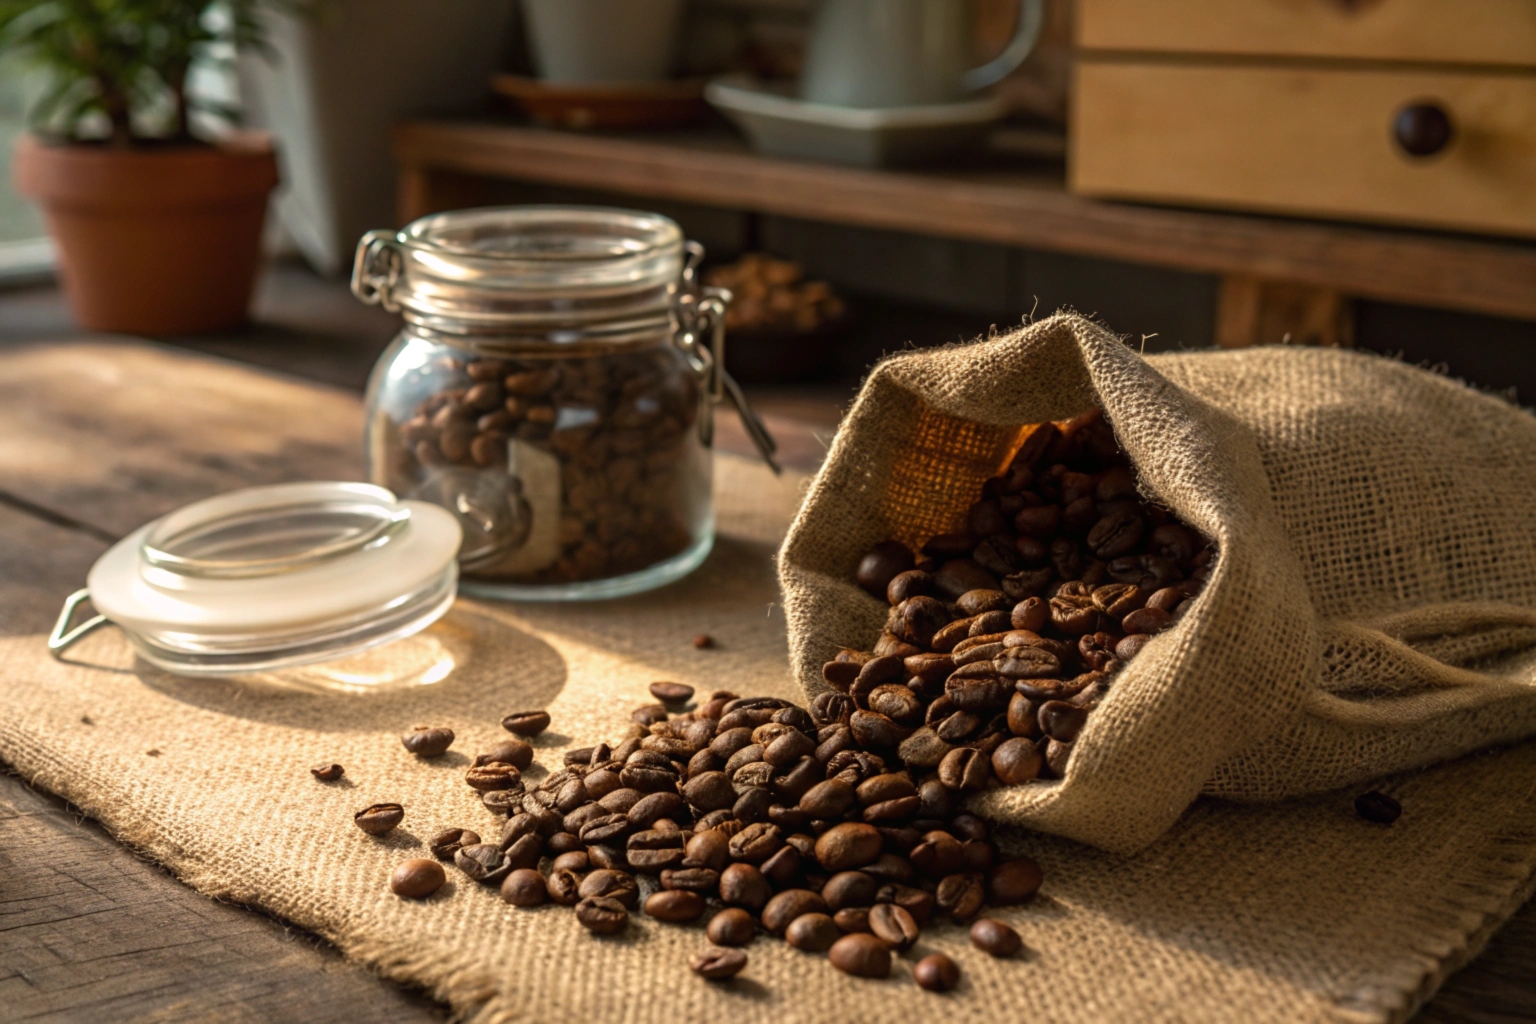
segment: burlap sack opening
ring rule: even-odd
[[[1076,315],[1059,315],[1004,336],[968,345],[893,357],[876,367],[850,411],[781,549],[780,570],[795,671],[808,696],[825,688],[819,668],[841,645],[868,649],[880,632],[887,608],[851,582],[856,561],[872,543],[893,536],[914,543],[959,526],[983,481],[1002,467],[1027,426],[1101,406],[1137,470],[1143,492],[1220,545],[1219,562],[1194,609],[1129,663],[1079,739],[1064,779],[985,791],[972,800],[975,811],[1125,853],[1154,841],[1200,793],[1241,800],[1268,800],[1344,786],[1536,733],[1536,418],[1432,373],[1368,354],[1324,349],[1262,349],[1140,357],[1104,328]]]

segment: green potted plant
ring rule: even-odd
[[[196,114],[229,115],[196,98],[188,79],[198,59],[265,47],[264,18],[267,8],[295,9],[299,0],[0,0],[0,52],[12,52],[42,71],[48,87],[31,112],[31,132],[17,144],[13,171],[18,191],[40,203],[59,254],[64,288],[77,322],[89,329],[157,335],[216,331],[244,321],[259,263],[261,234],[269,194],[279,179],[271,139],[250,133],[202,134]]]

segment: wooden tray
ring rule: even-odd
[[[515,74],[492,75],[491,85],[494,92],[540,125],[576,129],[670,128],[692,123],[710,115],[710,108],[704,99],[705,79],[686,79],[657,82],[575,84],[553,83]]]

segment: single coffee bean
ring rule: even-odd
[[[663,889],[683,889],[706,895],[715,895],[718,891],[720,872],[706,868],[685,868],[667,869],[662,872],[660,878]]]
[[[904,732],[893,720],[878,712],[858,710],[850,715],[849,727],[856,742],[867,748],[887,749],[895,747],[904,736]]]
[[[939,629],[950,622],[951,616],[943,603],[935,598],[926,596],[916,596],[907,599],[892,609],[889,629],[900,641],[921,647],[927,645]]]
[[[1151,634],[1134,633],[1126,636],[1117,642],[1115,649],[1116,658],[1123,663],[1130,660],[1136,656],[1151,638]]]
[[[583,898],[600,896],[618,900],[627,907],[635,907],[639,894],[637,884],[633,876],[621,871],[606,869],[599,869],[590,872],[581,880],[577,888],[577,897]],[[561,870],[556,868],[552,875]]]
[[[964,864],[964,854],[962,842],[946,831],[934,830],[924,834],[920,842],[908,852],[908,859],[915,868],[933,877],[943,877],[960,871]]]
[[[733,863],[721,871],[720,884],[720,898],[724,903],[745,908],[752,911],[761,911],[772,895],[772,888],[767,879],[756,866],[744,863]]]
[[[1382,825],[1391,825],[1400,817],[1402,810],[1399,801],[1384,793],[1372,790],[1354,799],[1354,804],[1357,814],[1365,820]]]
[[[934,589],[933,582],[933,574],[919,569],[908,569],[907,571],[897,573],[886,586],[884,595],[875,595],[885,597],[886,603],[895,606],[911,597],[932,597]]]
[[[697,649],[708,649],[715,647],[715,642],[709,634],[696,634],[691,641],[693,647]]]
[[[879,903],[870,909],[868,921],[871,933],[895,950],[904,951],[912,946],[920,935],[920,929],[916,922],[908,911],[902,907],[891,903]]]
[[[741,949],[727,948],[714,948],[690,958],[690,970],[709,980],[727,980],[735,977],[747,966],[748,956]]]
[[[1039,722],[1042,732],[1053,739],[1069,744],[1075,739],[1087,720],[1088,712],[1081,707],[1064,701],[1048,701],[1041,705],[1039,712]]]
[[[972,873],[956,873],[948,876],[941,880],[935,892],[935,898],[938,909],[942,910],[957,922],[963,922],[970,919],[980,910],[985,898],[985,888],[982,876]]]
[[[451,860],[456,852],[464,846],[475,845],[481,842],[479,834],[467,829],[451,828],[438,833],[429,840],[428,848],[432,855],[440,860]]]
[[[1060,777],[1065,775],[1074,745],[1050,738],[1045,745],[1045,761],[1047,766],[1055,776]]]
[[[570,870],[580,874],[592,869],[589,852],[584,848],[567,851],[556,855],[551,865],[551,870]],[[569,835],[569,833],[559,833],[556,835]]]
[[[705,868],[717,871],[723,871],[729,862],[729,837],[714,829],[695,833],[686,843],[683,866],[691,868]]]
[[[1022,948],[1022,940],[1015,930],[1001,921],[991,918],[981,918],[974,922],[970,929],[970,937],[973,945],[992,956],[999,958],[1011,957]]]
[[[873,903],[880,884],[875,878],[862,871],[851,870],[839,872],[833,875],[821,889],[821,894],[830,908],[834,911],[854,906],[868,906]]]
[[[711,919],[706,929],[706,935],[709,941],[719,946],[742,946],[752,941],[756,931],[756,923],[748,912],[738,907],[730,907],[716,913]]]
[[[1171,614],[1158,608],[1145,607],[1128,614],[1121,619],[1121,626],[1126,634],[1152,634],[1162,631],[1172,622]]]
[[[960,979],[960,969],[953,959],[942,953],[934,953],[920,959],[913,969],[914,981],[924,990],[936,992],[946,992],[956,988]]]
[[[408,898],[424,898],[436,892],[446,882],[446,876],[440,864],[433,860],[415,858],[403,862],[394,869],[390,881],[390,888],[397,895]]]
[[[873,546],[861,559],[856,570],[855,577],[860,587],[876,597],[884,597],[889,584],[898,574],[911,570],[914,563],[914,555],[906,546],[896,541],[883,541]]]
[[[1032,897],[1042,885],[1043,875],[1038,863],[1026,856],[998,863],[990,872],[988,880],[988,898],[992,904],[1003,906],[1021,903]]]
[[[1059,657],[1043,647],[1035,646],[1005,646],[1005,650],[993,659],[992,666],[997,673],[1006,679],[1039,679],[1059,677],[1062,673],[1062,664]]]
[[[324,782],[330,782],[338,780],[343,777],[344,769],[342,765],[333,763],[315,765],[310,770],[311,774],[317,779]]]
[[[675,792],[651,792],[632,805],[626,815],[631,827],[637,830],[653,828],[654,823],[662,819],[673,819],[686,815],[686,806],[682,797]]]
[[[784,932],[785,941],[792,947],[807,952],[825,952],[835,943],[842,934],[831,917],[826,914],[813,912],[800,915],[789,923]]]
[[[882,851],[883,839],[879,831],[872,825],[861,823],[842,823],[827,830],[816,840],[815,849],[816,860],[828,871],[842,871],[860,867],[874,862]]]
[[[771,741],[763,748],[763,761],[777,768],[783,768],[815,753],[817,744],[803,732],[797,729],[791,728]]]
[[[793,919],[808,913],[829,913],[829,908],[820,894],[806,889],[788,889],[777,894],[768,900],[762,911],[761,920],[764,928],[775,934],[781,934]]]
[[[401,736],[402,743],[409,752],[421,757],[434,757],[445,753],[454,741],[455,735],[451,729],[438,727],[416,726]]]
[[[473,880],[488,884],[499,883],[511,869],[505,854],[496,845],[482,843],[463,847],[455,853],[454,863],[464,874]]]
[[[828,956],[834,967],[843,972],[857,977],[884,978],[889,976],[891,964],[891,953],[885,942],[871,934],[857,932],[843,935],[831,946]]]
[[[685,684],[674,682],[658,681],[650,684],[648,688],[653,697],[664,704],[671,704],[678,705],[685,704],[694,696],[694,687]]]
[[[493,762],[485,765],[473,766],[466,771],[465,778],[466,783],[476,790],[483,791],[516,789],[522,786],[520,771],[512,765]]]
[[[705,900],[699,893],[684,889],[664,889],[654,893],[645,901],[644,910],[648,916],[670,923],[683,923],[695,920],[702,915],[705,908]]]
[[[575,906],[580,900],[580,886],[583,878],[574,871],[564,870],[555,870],[546,878],[546,887],[549,897],[553,902],[565,906]]]
[[[856,932],[866,932],[870,931],[868,918],[869,912],[869,907],[850,907],[838,911],[833,915],[833,919],[839,930],[845,933]]]
[[[522,711],[510,714],[503,718],[502,723],[503,728],[519,736],[530,737],[537,735],[545,730],[552,721],[547,711]]]
[[[780,848],[783,844],[782,832],[778,826],[767,822],[759,822],[750,825],[730,838],[729,845],[730,857],[734,860],[756,864],[760,864]]]
[[[628,922],[628,912],[622,903],[615,899],[603,897],[593,897],[580,900],[576,905],[576,916],[579,923],[593,934],[606,935],[615,934],[623,930]]]
[[[532,867],[537,865],[543,851],[544,839],[536,833],[523,836],[502,849],[506,864],[509,869]]]
[[[992,753],[990,764],[993,773],[1004,786],[1017,785],[1034,780],[1039,776],[1044,759],[1034,740],[1016,736],[1001,743]]]
[[[477,755],[473,764],[479,766],[495,762],[510,764],[522,771],[527,769],[532,763],[534,751],[531,745],[520,739],[509,738],[493,744],[488,748]]]
[[[975,749],[967,747],[959,747],[948,753],[938,767],[938,777],[945,786],[955,791],[972,791],[981,789],[992,775],[988,758]]]
[[[354,822],[358,828],[371,835],[383,835],[395,828],[403,819],[404,811],[402,805],[395,803],[383,803],[370,806],[356,813],[354,817]]]
[[[927,927],[932,920],[936,905],[935,896],[923,890],[902,885],[893,885],[888,893],[884,887],[878,897],[881,902],[891,902],[905,909],[912,917],[919,927]]]
[[[535,869],[525,868],[510,872],[503,881],[499,891],[501,899],[508,904],[519,907],[528,907],[539,906],[546,902],[548,894],[544,877]]]

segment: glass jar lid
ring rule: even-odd
[[[455,595],[460,528],[451,512],[426,502],[398,501],[388,489],[360,483],[318,482],[250,488],[196,502],[134,531],[101,556],[88,574],[87,588],[71,598],[49,644],[57,654],[95,625],[116,623],[146,660],[169,671],[197,675],[254,672],[339,658],[423,630],[447,611]],[[100,616],[65,634],[71,614],[88,597]]]
[[[375,231],[364,236],[357,253],[351,288],[359,298],[401,312],[409,322],[447,333],[533,335],[560,342],[562,332],[622,336],[667,325],[689,256],[682,231],[674,221],[658,214],[604,207],[513,206],[461,210],[422,217],[397,232]]]

